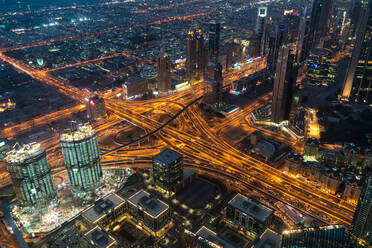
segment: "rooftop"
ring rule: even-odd
[[[274,210],[251,198],[249,198],[239,193],[237,193],[229,202],[228,204],[233,207],[239,210],[244,214],[248,215],[257,220],[263,223],[264,222],[274,213]]]
[[[255,151],[264,157],[270,157],[274,155],[275,151],[275,146],[271,143],[265,140],[260,140],[253,148],[254,152]]]
[[[85,125],[80,125],[75,129],[77,130],[70,130],[62,134],[61,135],[60,140],[63,141],[69,142],[74,141],[78,141],[83,140],[87,138],[89,138],[95,135],[95,131],[90,125],[84,124]]]
[[[37,156],[44,152],[45,150],[39,146],[41,145],[37,143],[30,143],[32,144],[28,144],[18,147],[17,147],[10,151],[6,153],[5,160],[5,162],[10,163],[23,163],[24,161]]]
[[[85,236],[95,247],[100,248],[105,248],[114,247],[117,243],[115,239],[111,237],[108,233],[97,226],[85,234]]]
[[[167,148],[161,152],[153,157],[153,160],[157,160],[155,161],[164,165],[166,165],[172,163],[172,162],[181,158],[182,158],[182,155],[177,152]]]
[[[125,200],[116,194],[115,193],[111,193],[105,197],[100,199],[95,202],[93,206],[89,207],[88,209],[83,212],[82,216],[91,222],[94,223],[117,207],[120,206],[125,203]]]
[[[219,247],[230,248],[234,248],[236,247],[225,240],[218,236],[218,234],[216,233],[204,226],[202,226],[196,233],[196,235],[211,243],[212,243],[211,247]]]
[[[281,236],[277,233],[269,229],[266,229],[262,235],[261,235],[257,241],[252,247],[253,248],[279,248],[280,246]]]
[[[142,208],[144,212],[145,212],[154,218],[156,218],[159,216],[168,209],[169,209],[169,206],[165,203],[160,200],[155,198],[154,196],[143,190],[141,190],[132,195],[128,200],[128,202],[138,207],[138,208]]]

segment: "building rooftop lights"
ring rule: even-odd
[[[5,160],[8,163],[22,163],[26,160],[30,158],[34,157],[44,152],[44,149],[40,147],[40,143],[31,143],[29,144],[23,145],[22,147],[18,147],[6,153]]]
[[[69,142],[70,141],[79,141],[93,136],[94,134],[95,136],[95,131],[90,125],[84,124],[86,125],[80,125],[74,130],[70,130],[62,134],[61,135],[60,140]]]

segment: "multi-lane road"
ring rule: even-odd
[[[198,103],[197,99],[203,95],[203,87],[201,82],[184,91],[156,99],[139,102],[129,102],[104,96],[107,108],[122,120],[144,129],[148,133],[153,133],[159,137],[161,141],[183,153],[187,158],[201,164],[200,169],[231,175],[231,178],[236,178],[238,174],[241,180],[251,185],[261,185],[261,190],[291,205],[297,205],[301,210],[326,222],[331,223],[339,222],[350,225],[355,208],[336,197],[289,176],[263,162],[249,156],[236,149],[219,135],[222,129],[242,122],[251,111],[270,98],[270,94],[263,96],[244,109],[229,117],[222,123],[215,127],[211,128],[202,117],[197,107],[190,106],[185,108],[189,103]],[[56,88],[62,93],[68,95],[81,103],[85,97],[90,97],[90,94],[61,82],[45,70],[36,70],[0,52],[0,58],[21,71],[40,81]],[[223,84],[227,85],[238,79],[258,71],[265,67],[265,59],[252,62],[252,64],[243,66],[240,70],[231,71],[225,75]],[[168,112],[174,116],[174,121],[161,121],[159,117],[164,114],[165,105],[177,111]],[[102,123],[98,128],[102,131],[108,130],[116,122],[111,120],[111,124]],[[297,145],[287,138],[280,137],[286,142],[292,145]],[[184,16],[175,18],[185,20],[196,16]],[[56,146],[51,140],[51,147]],[[117,158],[119,163],[124,158]],[[115,154],[121,153],[118,148]],[[175,121],[178,125],[172,126]],[[72,110],[66,110],[67,114]],[[125,53],[119,55],[129,55]]]

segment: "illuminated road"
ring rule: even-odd
[[[66,109],[61,110],[40,116],[30,120],[8,127],[5,128],[0,131],[0,137],[6,137],[10,139],[14,138],[14,137],[23,133],[26,131],[58,120],[63,119],[70,116],[75,113],[76,113],[85,109],[85,105],[77,105],[75,106],[66,108]]]
[[[242,153],[216,137],[207,130],[207,125],[203,125],[199,116],[194,115],[192,119],[201,121],[195,124],[199,129],[204,131],[209,138],[208,142],[197,136],[182,132],[173,128],[166,126],[160,131],[161,136],[167,140],[171,144],[178,147],[185,154],[198,160],[204,160],[209,161],[213,167],[223,167],[226,169],[244,174],[273,189],[294,199],[298,199],[312,206],[317,210],[325,212],[333,218],[346,224],[350,224],[354,208],[344,203],[336,203],[340,199],[325,193],[298,180],[290,177],[262,162],[248,156]],[[138,125],[146,128],[150,130],[157,130],[161,124],[147,117],[122,107],[119,102],[115,103],[111,102],[108,107],[112,111]]]
[[[125,102],[121,100],[110,99],[105,97],[106,107],[117,116],[136,126],[147,130],[146,137],[154,134],[170,147],[179,151],[188,159],[192,159],[196,164],[200,164],[201,168],[217,174],[225,174],[232,178],[239,178],[250,186],[258,189],[290,205],[298,204],[301,210],[313,216],[322,213],[331,217],[331,221],[325,217],[320,217],[324,222],[331,223],[343,222],[346,226],[351,224],[354,207],[337,198],[299,180],[291,177],[263,162],[249,156],[241,152],[219,136],[218,132],[228,126],[235,125],[261,104],[272,96],[267,94],[246,108],[235,113],[220,125],[214,128],[210,128],[201,116],[200,111],[197,107],[192,106],[203,93],[201,84],[182,92],[156,99],[139,102]],[[78,101],[82,102],[85,97],[91,96],[83,91],[65,84],[52,76],[46,71],[36,70],[0,52],[0,59],[10,64],[18,70],[23,72],[38,80],[56,88],[62,93],[69,96]],[[249,64],[244,64],[241,69],[228,72],[224,74],[224,86],[229,86],[234,81],[265,68],[267,63],[264,57],[256,60]],[[136,28],[180,20],[188,20],[213,13],[214,9],[209,12],[198,13],[190,15],[169,17],[165,19],[131,27]],[[115,161],[119,163],[126,159],[122,153],[124,145],[104,154],[104,161]],[[162,108],[169,106],[178,111],[174,113],[170,108],[167,114],[173,114],[173,118],[161,122],[159,117],[164,115]],[[114,30],[109,30],[83,36],[71,37],[62,40],[75,39],[128,29],[128,26]],[[138,154],[139,162],[141,162],[140,157],[148,157],[155,151],[143,151],[143,154]],[[109,131],[110,125],[103,123],[98,129],[103,132]],[[51,40],[44,43],[33,44],[27,47],[51,44],[57,40]],[[50,160],[51,164],[60,162]],[[105,58],[97,58],[97,62]],[[124,56],[131,55],[124,52]],[[89,62],[80,62],[81,65]],[[53,145],[53,140],[49,141]]]

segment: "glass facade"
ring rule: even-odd
[[[35,206],[47,206],[52,200],[56,199],[56,193],[53,184],[50,167],[47,161],[45,150],[40,148],[33,150],[29,150],[22,148],[22,151],[12,151],[8,153],[5,159],[7,168],[10,174],[15,192],[18,200],[21,205],[26,207]]]
[[[281,247],[284,248],[345,248],[345,228],[339,224],[334,226],[328,226],[313,228],[309,228],[292,230],[284,231],[282,235]]]
[[[328,86],[334,82],[337,71],[337,68],[335,64],[331,63],[331,55],[329,51],[325,49],[315,49],[310,52],[309,58],[307,64],[307,73],[306,71],[307,82],[313,85],[320,86]]]
[[[355,212],[353,221],[352,226],[352,233],[354,237],[360,241],[365,244],[372,245],[372,173],[369,173],[365,180],[363,188],[361,193],[356,212]]]
[[[99,184],[102,177],[102,172],[100,160],[100,156],[96,134],[90,127],[89,132],[85,130],[79,130],[62,135],[60,140],[61,142],[62,151],[68,174],[72,190],[75,191],[94,192],[95,189]]]
[[[169,149],[165,149],[165,150],[153,158],[153,176],[155,184],[166,191],[171,192],[175,192],[175,186],[179,183],[183,176],[183,160],[181,155],[176,152]]]

